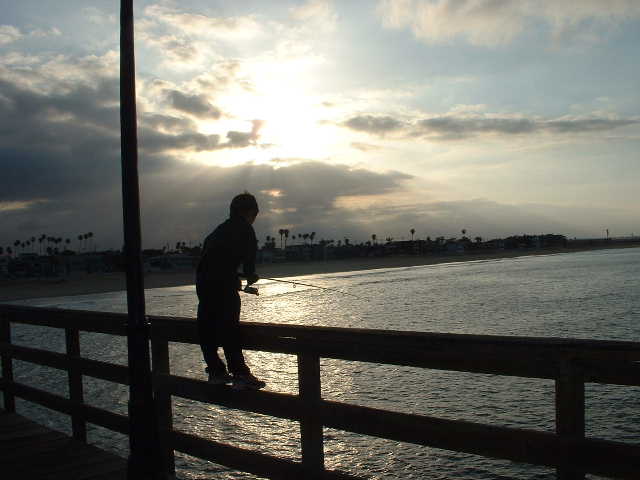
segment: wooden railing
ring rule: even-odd
[[[640,386],[640,343],[630,342],[446,334],[244,323],[242,329],[244,347],[248,349],[296,355],[298,364],[299,395],[263,391],[238,391],[170,374],[169,342],[198,344],[197,330],[194,319],[159,317],[149,317],[151,322],[154,384],[159,431],[168,477],[174,470],[173,451],[178,451],[239,470],[270,478],[356,478],[345,473],[324,470],[323,427],[331,428],[420,445],[557,468],[559,479],[576,479],[590,473],[616,478],[637,478],[640,470],[640,445],[585,437],[584,385],[588,382],[634,386]],[[320,395],[320,358],[334,359],[554,380],[556,385],[556,433],[511,428],[397,412],[325,400]],[[79,354],[79,330],[125,336],[126,315],[0,305],[0,346],[5,410],[13,410],[16,395],[72,416],[73,437],[86,440],[86,421],[125,434],[129,431],[127,417],[83,403],[82,376],[89,376],[128,385],[128,367],[82,358]],[[300,422],[302,461],[297,462],[205,439],[174,429],[172,425],[172,396]],[[69,371],[69,399],[13,381],[12,358]],[[11,344],[11,323],[39,325],[66,329],[67,351],[63,354]]]

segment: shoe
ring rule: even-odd
[[[209,373],[208,376],[208,383],[214,385],[221,385],[231,383],[233,378],[226,372],[214,373],[215,374]]]
[[[258,390],[263,388],[267,385],[264,381],[260,380],[256,377],[250,373],[246,374],[238,375],[233,376],[232,383],[232,388],[236,390]]]

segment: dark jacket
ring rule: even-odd
[[[238,269],[242,263],[244,275],[255,275],[255,262],[257,246],[257,239],[253,227],[242,216],[232,216],[220,225],[205,239],[202,256],[197,267],[197,276],[196,283],[198,295],[201,299],[203,294],[213,294],[222,290],[239,290],[240,282],[238,275]]]

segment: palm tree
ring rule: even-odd
[[[281,246],[281,250],[283,247],[283,243],[284,229],[279,229],[278,232],[279,236],[280,234]]]
[[[285,240],[284,243],[285,251],[286,249],[287,240],[289,236],[289,231],[288,229],[284,229],[284,236]]]
[[[413,240],[413,238],[415,233],[415,229],[413,228],[411,228],[410,231],[411,237],[412,242]]]
[[[304,240],[305,246],[306,244],[306,242],[309,237],[309,234],[307,233],[305,233],[302,235]]]
[[[377,236],[376,234],[372,234],[371,236],[373,244],[375,245],[376,243]]]
[[[78,247],[78,248],[79,253],[82,249],[82,240],[83,236],[82,235],[78,235],[77,238],[79,242]]]
[[[312,246],[313,244],[313,242],[316,235],[316,232],[311,232],[311,234],[309,236],[311,244]]]
[[[88,234],[87,234],[89,239],[93,239],[94,234],[92,233],[94,232],[88,232]],[[90,243],[93,244],[93,242]],[[95,251],[95,248],[94,249]]]

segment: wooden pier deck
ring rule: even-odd
[[[43,479],[52,480],[60,479],[71,480],[112,480],[125,479],[127,461],[123,458],[72,438],[62,433],[50,429],[14,413],[9,413],[0,408],[0,464],[2,468],[2,478],[8,480],[12,479],[27,480]]]

